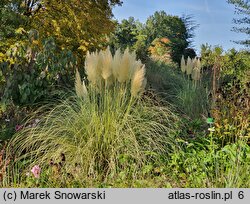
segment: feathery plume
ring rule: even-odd
[[[104,80],[106,80],[111,76],[112,72],[112,61],[113,59],[110,49],[109,50],[109,46],[106,50],[101,53],[100,52],[100,56],[102,59],[102,67],[101,67],[102,69],[101,72],[102,70],[101,74]]]
[[[187,64],[186,71],[187,75],[190,75],[192,72],[193,68],[192,61],[190,57],[189,56],[187,60]]]
[[[119,69],[118,74],[118,80],[120,83],[124,83],[125,82],[129,79],[130,67],[130,56],[129,49],[127,48],[124,53],[122,57],[120,67],[117,69]]]
[[[86,98],[87,98],[88,94],[88,92],[84,81],[82,81],[83,93],[83,97]]]
[[[97,68],[98,64],[97,65],[98,61],[96,53],[89,54],[91,53],[87,52],[86,58],[85,61],[85,68],[87,76],[88,79],[91,83],[96,84],[98,72],[97,73],[98,66]]]
[[[143,91],[143,89],[146,85],[146,81],[144,80],[145,72],[145,66],[141,67],[143,68],[137,70],[134,75],[132,79],[131,86],[131,95],[134,97],[138,96],[139,93]]]
[[[192,72],[192,78],[195,82],[196,81],[200,80],[201,74],[200,73],[200,69],[197,67],[195,67]]]
[[[139,70],[143,65],[141,62],[141,60],[138,60],[137,62],[136,57],[136,53],[134,50],[131,54],[130,52],[130,56],[129,65],[130,63],[129,68],[129,79],[131,79],[134,74],[138,68]]]
[[[119,67],[120,69],[122,56],[120,49],[118,49],[115,53],[112,64],[112,72],[115,79],[118,79],[119,71]]]
[[[75,83],[75,87],[76,93],[79,98],[85,98],[88,94],[87,89],[85,85],[84,80],[82,84],[80,74],[77,68],[76,70],[76,74]]]
[[[183,55],[182,54],[181,63],[181,70],[184,74],[186,71],[186,63]]]
[[[193,68],[197,67],[197,59],[195,58],[193,59],[192,60],[192,66]]]
[[[197,64],[196,65],[199,70],[201,70],[201,62],[199,58],[197,60]]]

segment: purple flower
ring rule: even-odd
[[[15,128],[16,132],[21,131],[19,130],[23,129],[23,125],[16,125]]]
[[[33,174],[35,178],[39,178],[40,177],[41,169],[38,165],[35,165],[32,169],[31,171]]]

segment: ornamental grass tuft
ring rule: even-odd
[[[113,57],[108,49],[107,50],[93,53],[88,53],[86,59],[85,70],[87,75],[88,83],[82,82],[79,72],[77,70],[75,84],[76,94],[54,106],[49,104],[42,107],[27,120],[27,124],[34,118],[39,116],[40,122],[34,127],[28,128],[24,128],[19,132],[15,136],[10,142],[10,146],[15,154],[17,163],[26,160],[27,168],[38,165],[44,170],[51,160],[58,164],[61,153],[65,155],[64,167],[66,172],[82,182],[99,179],[104,180],[109,177],[115,177],[120,171],[129,170],[133,178],[140,174],[140,168],[149,163],[159,163],[164,157],[168,157],[168,153],[175,147],[175,138],[180,122],[179,118],[173,111],[171,107],[161,106],[153,101],[143,93],[145,85],[145,67],[141,62],[136,60],[135,55],[127,50],[123,54],[119,49]]]

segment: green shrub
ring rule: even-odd
[[[249,53],[245,51],[236,52],[238,51],[232,49],[224,55],[220,62],[221,68],[218,91],[217,90],[216,100],[212,112],[214,118],[216,123],[216,134],[223,142],[225,145],[229,142],[233,142],[240,138],[250,138],[250,88],[249,84],[250,72],[249,68],[250,64],[250,60]]]
[[[64,50],[62,51],[58,50],[52,38],[44,40],[43,43],[39,44],[37,31],[33,30],[29,32],[29,39],[27,39],[23,42],[14,44],[6,53],[6,59],[0,63],[0,85],[1,89],[0,94],[1,99],[8,101],[12,101],[17,105],[31,105],[47,98],[51,96],[51,92],[56,91],[55,87],[59,87],[63,85],[65,87],[70,87],[69,83],[73,78],[73,67],[76,62],[73,54],[69,51]]]
[[[249,103],[250,95],[246,93],[241,94],[239,89],[232,89],[227,91],[225,97],[221,96],[216,100],[216,105],[212,111],[213,115],[215,119],[216,135],[218,138],[222,140],[223,144],[231,143],[236,141],[236,140],[244,138],[249,140],[250,136],[250,105]]]
[[[214,139],[205,138],[200,139],[202,140],[186,142],[184,144],[185,147],[181,150],[176,151],[172,156],[168,165],[167,171],[170,171],[169,175],[175,180],[179,187],[214,188],[249,188],[250,184],[250,178],[249,174],[250,166],[250,148],[247,143],[241,140],[234,144],[230,144],[223,147],[213,140]]]

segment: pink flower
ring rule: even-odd
[[[16,132],[20,131],[23,127],[23,125],[16,125],[15,128]]]
[[[35,165],[32,169],[31,171],[33,174],[35,178],[39,178],[40,177],[41,169],[38,165]]]

